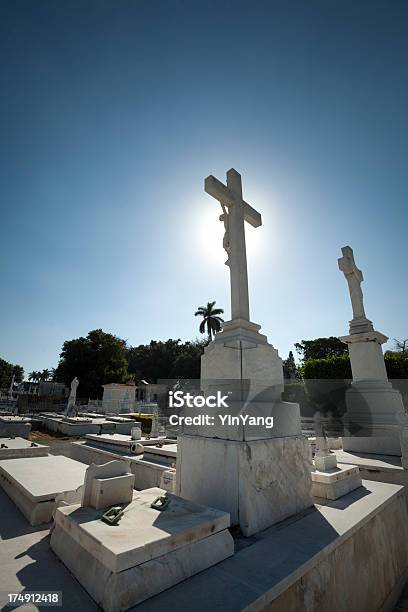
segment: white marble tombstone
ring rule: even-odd
[[[347,414],[344,419],[345,429],[342,446],[345,451],[401,456],[401,436],[408,424],[401,395],[398,390],[394,389],[388,379],[381,345],[387,341],[388,337],[374,329],[372,322],[366,318],[361,285],[363,274],[356,266],[352,248],[347,246],[342,248],[343,256],[338,259],[339,269],[343,272],[348,283],[353,313],[349,335],[338,338],[348,346],[353,379],[351,387],[346,393]]]
[[[213,395],[218,389],[229,396],[228,408],[206,409],[206,414],[215,421],[207,426],[184,426],[178,438],[177,477],[177,493],[182,497],[229,512],[232,524],[238,524],[245,535],[250,535],[311,506],[311,451],[306,439],[301,436],[299,405],[282,401],[283,381],[282,362],[277,352],[260,331],[260,326],[250,321],[244,221],[255,227],[261,226],[261,215],[242,199],[241,175],[232,168],[227,174],[227,187],[211,175],[205,181],[205,190],[221,203],[225,230],[223,245],[227,253],[226,265],[230,268],[231,302],[231,320],[224,323],[223,329],[206,348],[201,360],[201,385],[204,395]],[[274,428],[267,428],[263,425],[221,424],[219,414],[238,418],[242,415],[274,417]],[[197,413],[197,409],[192,409],[191,416]]]
[[[76,398],[77,390],[79,385],[79,381],[77,377],[75,377],[71,382],[70,394],[68,400],[67,407],[65,412],[67,417],[68,416],[75,416],[76,414],[76,407],[75,409],[76,402]]]

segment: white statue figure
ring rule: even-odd
[[[66,412],[67,416],[71,416],[71,414],[75,415],[76,409],[75,411],[76,397],[77,390],[79,383],[79,381],[77,377],[76,377],[72,380],[71,384],[70,395],[69,395],[67,407]]]
[[[361,282],[364,280],[362,272],[357,267],[354,260],[353,250],[349,245],[342,248],[343,257],[338,259],[339,268],[344,274],[348,283],[352,306],[354,319],[361,318],[366,318],[363,302],[363,293],[361,287]]]
[[[231,249],[230,245],[229,224],[229,215],[225,205],[221,202],[220,202],[223,212],[219,217],[219,220],[224,223],[225,230],[223,240],[223,247],[227,254],[227,260],[225,261],[225,265],[230,266],[230,255]]]

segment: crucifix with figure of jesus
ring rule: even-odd
[[[228,255],[227,264],[230,269],[231,299],[231,319],[242,319],[249,321],[249,305],[248,282],[245,234],[245,221],[255,228],[262,225],[261,215],[247,203],[243,200],[241,176],[235,169],[230,169],[227,173],[227,186],[210,174],[205,180],[205,191],[221,203],[222,211],[220,220],[224,222],[225,230],[223,245]]]

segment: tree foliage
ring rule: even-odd
[[[14,374],[14,380],[17,384],[23,381],[24,373],[22,366],[12,364],[3,359],[0,358],[0,388],[4,389],[9,388]]]
[[[206,342],[199,341],[182,343],[179,339],[176,340],[170,339],[164,342],[152,340],[149,345],[141,345],[129,348],[127,352],[128,366],[129,373],[133,374],[136,381],[145,380],[149,382],[155,382],[160,379],[171,379],[175,378],[196,379],[200,378],[200,359]]]
[[[351,379],[352,377],[350,362],[348,354],[344,354],[339,356],[334,356],[323,359],[307,359],[301,366],[300,371],[302,378],[307,379]]]
[[[401,352],[397,353],[385,354],[385,362],[387,373],[389,379],[408,379],[408,358],[406,353]]]
[[[331,357],[335,357],[347,354],[347,346],[336,337],[331,337],[327,338],[319,338],[312,340],[303,340],[299,343],[295,343],[295,347],[303,362],[305,362],[311,359],[326,359]]]
[[[405,357],[408,353],[408,339],[394,339],[396,351],[401,352]]]
[[[77,376],[79,380],[78,397],[100,397],[102,393],[101,384],[120,383],[126,382],[129,378],[127,367],[127,356],[126,341],[98,329],[89,332],[86,338],[82,337],[64,342],[55,376],[56,380],[64,383],[69,387],[73,378]]]
[[[301,376],[305,379],[352,379],[352,374],[350,361],[348,353],[335,357],[330,357],[326,359],[310,359],[304,362],[300,369]],[[404,354],[400,353],[386,352],[384,357],[387,374],[389,379],[408,379],[408,359]]]

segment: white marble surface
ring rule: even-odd
[[[181,496],[229,512],[232,524],[239,524],[245,536],[251,535],[303,510],[312,505],[311,490],[311,470],[312,466],[311,449],[306,439],[302,437],[291,437],[243,442],[236,442],[193,436],[181,435],[178,440],[177,475],[177,493]]]
[[[161,457],[161,456],[168,457],[176,459],[177,455],[177,443],[172,444],[166,444],[162,446],[158,447],[154,446],[144,446],[144,456],[147,460],[150,455],[155,455]]]
[[[47,456],[49,448],[47,446],[36,443],[32,447],[32,441],[17,436],[16,438],[0,438],[0,447],[4,445],[6,448],[0,448],[0,460],[6,459],[26,457],[30,457]]]
[[[362,485],[362,480],[358,466],[343,464],[329,471],[320,471],[317,469],[311,472],[312,480],[312,491],[313,497],[332,500],[335,500],[343,496],[356,489]]]
[[[114,460],[101,464],[93,464],[88,467],[85,472],[81,501],[81,506],[89,506],[96,507],[95,504],[100,508],[101,499],[100,501],[102,487],[100,482],[95,484],[95,480],[103,480],[112,479],[113,483],[107,484],[109,491],[108,495],[111,500],[114,496],[114,487],[116,482],[118,486],[118,499],[112,503],[124,503],[132,499],[132,492],[134,481],[134,475],[130,473],[130,465],[128,461],[118,460]],[[115,479],[123,476],[131,476],[132,485],[130,489],[125,485],[126,494],[124,496],[126,499],[119,501],[119,497],[123,496],[123,482],[117,481]]]
[[[51,548],[93,598],[100,609],[111,612],[121,612],[135,606],[161,592],[172,587],[197,573],[201,572],[233,555],[235,545],[227,529],[191,543],[187,541],[183,547],[176,549],[138,565],[119,572],[113,572],[103,564],[60,526],[57,524],[51,535]]]
[[[0,473],[8,478],[13,484],[17,488],[21,491],[34,502],[40,502],[54,499],[57,494],[66,491],[76,490],[83,483],[87,466],[79,462],[64,456],[58,456],[50,455],[43,457],[10,459],[0,461]]]
[[[363,486],[339,500],[320,505],[314,510],[270,529],[255,537],[252,544],[240,550],[231,558],[140,605],[137,612],[161,612],[165,610],[182,610],[186,612],[206,612],[210,610],[228,612],[266,610],[276,612],[352,612],[371,612],[375,610],[393,610],[392,602],[388,598],[405,583],[408,566],[408,515],[402,487],[379,482],[363,481]],[[388,600],[388,608],[383,607]]]
[[[92,508],[75,505],[57,508],[55,522],[59,525],[106,567],[113,572],[119,572],[147,562],[184,546],[198,541],[228,528],[231,522],[227,513],[191,502],[169,493],[170,505],[165,511],[158,511],[149,506],[158,496],[166,494],[165,490],[153,488],[138,492],[134,492],[132,501],[116,527],[111,527],[100,520],[101,512]]]

